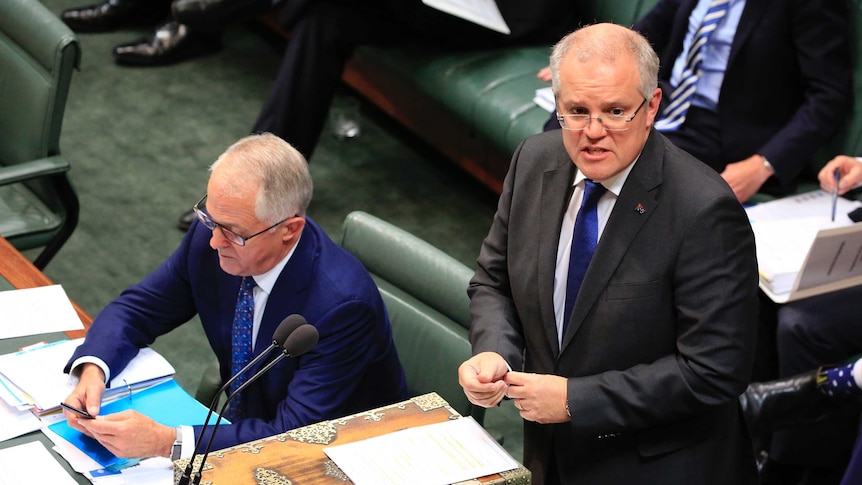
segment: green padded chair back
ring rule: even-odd
[[[461,363],[471,357],[472,351],[467,335],[470,322],[469,303],[466,290],[473,272],[452,257],[417,237],[389,223],[366,213],[357,211],[349,214],[343,223],[341,245],[359,259],[371,274],[377,284],[385,303],[393,329],[395,343],[406,374],[408,387],[412,396],[435,391],[463,416],[472,415],[481,425],[484,417],[484,409],[469,403],[458,382],[457,370]]]
[[[73,70],[79,64],[80,54],[78,42],[71,30],[37,0],[1,0],[0,5],[0,233],[19,249],[47,246],[35,263],[42,268],[69,236],[77,223],[78,202],[66,175],[69,163],[59,157],[59,140],[65,107]]]

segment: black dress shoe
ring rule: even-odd
[[[761,435],[781,429],[800,425],[817,423],[827,418],[832,407],[829,398],[818,389],[817,382],[818,370],[786,379],[762,383],[752,383],[739,398],[744,415],[752,434]]]
[[[189,228],[192,223],[197,217],[193,209],[190,209],[189,211],[181,215],[177,222],[177,226],[181,231],[186,232]]]
[[[135,66],[159,66],[172,64],[192,58],[217,52],[221,47],[220,37],[217,35],[205,34],[193,31],[183,24],[173,20],[159,26],[151,37],[142,39],[136,42],[117,46],[114,50],[114,56],[116,64]]]
[[[168,16],[170,12],[170,2],[163,0],[107,0],[102,3],[83,7],[64,10],[61,14],[61,18],[73,31],[83,33],[105,32],[121,28],[155,24]]]
[[[271,0],[174,0],[172,7],[173,18],[198,30],[214,32],[221,30],[230,23],[245,20],[264,13],[272,6]]]

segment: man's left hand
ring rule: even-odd
[[[520,415],[523,419],[544,424],[566,422],[570,420],[566,410],[567,396],[567,378],[546,374],[532,374],[512,371],[507,373],[505,381],[508,385],[507,396],[514,400],[515,407],[520,410]]]
[[[87,430],[88,434],[96,439],[101,444],[117,457],[124,458],[142,458],[156,456],[169,457],[172,446],[176,438],[176,429],[157,423],[150,418],[135,411],[128,410],[122,412],[97,417],[90,420],[80,420],[79,424]]]
[[[773,170],[766,167],[764,163],[765,158],[757,153],[747,159],[727,165],[721,175],[732,189],[740,203],[744,203],[757,192],[766,180],[773,174]]]

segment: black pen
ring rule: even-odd
[[[838,188],[840,177],[840,169],[835,167],[834,174],[834,186],[832,192],[832,204],[831,219],[834,223],[835,219],[836,211],[838,196]]]

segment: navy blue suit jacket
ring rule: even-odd
[[[290,429],[407,399],[404,373],[398,359],[386,310],[375,284],[360,262],[331,240],[316,223],[308,219],[295,252],[282,271],[268,299],[255,345],[255,352],[260,353],[270,345],[274,330],[287,315],[300,314],[319,331],[320,339],[315,348],[299,358],[284,359],[240,394],[247,417],[232,425],[220,427],[213,445],[217,449],[280,433]],[[173,255],[140,283],[129,288],[100,312],[67,366],[79,357],[87,355],[99,357],[107,363],[113,375],[121,371],[139,350],[198,314],[207,338],[218,360],[223,383],[230,377],[232,319],[241,278],[227,274],[220,268],[216,251],[208,246],[212,231],[195,222]],[[195,428],[196,437],[202,432],[199,426]]]
[[[848,12],[845,2],[832,0],[747,0],[733,42],[719,98],[719,121],[722,140],[722,152],[719,160],[703,160],[712,166],[740,161],[756,153],[765,156],[774,167],[778,185],[769,180],[764,188],[780,194],[793,189],[793,180],[836,130],[843,125],[851,107],[852,89],[852,68],[848,32]],[[662,61],[658,79],[664,92],[662,110],[670,97],[670,77],[674,62],[682,50],[690,14],[698,0],[662,0],[633,26],[650,41]]]

